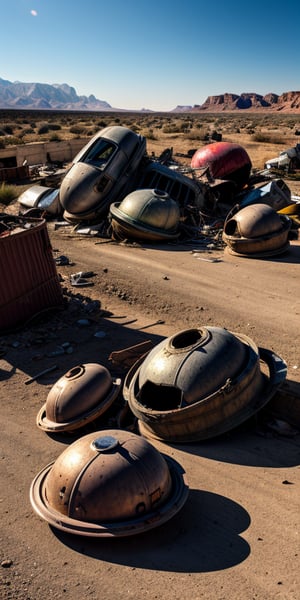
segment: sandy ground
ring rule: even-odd
[[[299,324],[300,300],[299,274],[300,241],[292,240],[288,254],[264,260],[234,257],[223,251],[193,253],[193,245],[151,246],[128,245],[71,234],[70,228],[55,229],[52,222],[48,227],[54,256],[66,255],[73,264],[57,267],[66,302],[65,308],[33,321],[27,327],[0,338],[1,418],[1,577],[0,598],[15,600],[50,598],[107,600],[132,599],[196,600],[202,598],[214,600],[298,600],[300,593],[299,537],[300,435],[294,435],[294,417],[289,418],[288,436],[275,430],[271,406],[246,423],[222,436],[203,442],[180,445],[152,442],[158,450],[178,461],[185,472],[189,487],[189,496],[182,510],[171,520],[157,528],[133,537],[92,539],[64,533],[51,527],[34,513],[29,500],[30,483],[39,471],[57,458],[67,445],[87,432],[57,437],[48,435],[36,427],[36,416],[56,380],[72,367],[81,363],[97,362],[107,367],[113,376],[125,378],[128,368],[109,360],[111,352],[148,340],[155,344],[165,337],[190,327],[214,325],[250,336],[258,346],[272,350],[286,361],[287,381],[300,388]],[[75,288],[70,285],[70,274],[79,271],[94,271],[91,287]],[[97,430],[115,426],[115,413],[97,422]],[[58,368],[27,385],[25,380],[54,365]],[[71,353],[58,354],[57,349],[62,343]],[[88,318],[89,324],[78,324]]]

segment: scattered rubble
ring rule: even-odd
[[[265,169],[273,170],[284,171],[288,173],[295,172],[293,171],[300,168],[300,144],[297,144],[293,147],[288,149],[281,152],[278,157],[268,160],[265,164]]]
[[[192,153],[190,169],[183,168],[168,148],[158,159],[146,155],[146,140],[125,128],[111,127],[98,133],[77,156],[58,189],[33,186],[19,199],[20,213],[18,217],[0,215],[0,262],[2,281],[10,281],[12,285],[2,286],[0,293],[0,333],[17,332],[7,341],[1,339],[0,356],[4,356],[10,346],[24,352],[30,350],[33,361],[76,353],[76,339],[67,339],[62,335],[64,324],[58,310],[68,307],[66,318],[71,326],[87,330],[87,339],[98,338],[100,343],[107,334],[101,323],[102,309],[99,301],[79,294],[62,285],[66,279],[57,273],[57,267],[68,267],[74,264],[68,256],[59,253],[54,257],[47,233],[46,221],[56,219],[55,228],[70,227],[71,235],[98,237],[118,243],[153,243],[184,244],[192,246],[191,255],[201,262],[222,263],[221,251],[228,250],[238,256],[265,258],[288,251],[291,231],[299,228],[300,198],[293,198],[283,180],[251,173],[251,161],[244,149],[235,144],[218,141]],[[207,326],[177,333],[154,346],[150,340],[110,354],[109,361],[120,370],[123,377],[114,378],[102,364],[78,363],[56,382],[37,416],[37,426],[48,433],[71,433],[96,427],[99,416],[106,435],[90,433],[76,442],[76,450],[82,451],[82,463],[87,459],[100,463],[99,456],[111,466],[120,445],[137,444],[147,453],[151,447],[142,436],[173,443],[207,440],[235,428],[267,405],[271,406],[286,377],[285,361],[273,351],[257,347],[251,338],[216,327]],[[161,488],[169,481],[165,495],[145,492],[149,505],[127,498],[131,508],[125,514],[119,502],[114,512],[105,513],[110,501],[110,489],[103,503],[103,486],[92,486],[89,497],[100,497],[104,513],[93,512],[90,505],[72,499],[72,515],[66,516],[66,506],[70,500],[65,486],[56,482],[58,465],[63,464],[64,457],[40,472],[32,483],[30,497],[35,512],[52,525],[68,532],[94,536],[124,536],[146,531],[175,515],[187,499],[188,489],[179,470],[166,461]],[[286,420],[277,401],[277,410],[267,422],[266,428],[275,434],[290,438],[300,431]],[[70,287],[93,287],[95,272],[79,270],[66,276]],[[23,382],[27,385],[56,370],[59,365],[51,364]],[[48,310],[56,314],[50,328],[46,319],[40,327],[30,326]],[[128,431],[106,429],[112,421],[116,424],[128,423]],[[30,216],[29,210],[40,210],[39,217]],[[64,456],[72,455],[71,445]],[[159,481],[153,489],[160,489]],[[64,472],[67,481],[70,473]]]

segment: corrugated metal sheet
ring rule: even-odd
[[[10,228],[0,234],[0,333],[14,328],[23,324],[37,313],[49,308],[61,305],[63,301],[62,293],[52,253],[52,249],[45,220],[39,219],[18,218],[10,217]]]

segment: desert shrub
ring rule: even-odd
[[[135,123],[133,123],[129,126],[131,127],[127,126],[133,131],[137,133],[140,132],[140,127]]]
[[[141,134],[145,137],[150,140],[155,140],[157,139],[157,135],[156,137],[152,128],[147,128],[149,129],[142,130]]]
[[[50,124],[48,124],[49,131],[50,130],[52,131],[61,130],[61,126],[60,124],[52,123]]]
[[[252,140],[256,142],[263,143],[282,144],[285,142],[284,141],[283,137],[261,132],[255,132],[251,137]]]
[[[158,122],[157,119],[155,119],[149,118],[147,122],[149,128],[153,128],[154,126],[154,128],[158,126]]]
[[[295,125],[295,120],[293,119],[288,119],[286,124],[288,128],[293,129]]]
[[[14,199],[18,197],[19,193],[17,186],[11,185],[9,185],[4,182],[3,181],[0,187],[0,204],[2,204],[6,206],[10,204]]]
[[[102,129],[106,127],[107,125],[106,121],[102,120],[101,120],[95,125],[98,125],[96,126],[100,128],[98,129]]]
[[[222,125],[224,125],[224,119],[222,118],[216,118],[214,122],[215,127],[217,128]]]
[[[27,128],[24,128],[22,132],[23,135],[27,135],[36,133],[33,131],[35,130],[30,127]]]
[[[45,134],[49,132],[49,125],[47,124],[43,124],[45,125],[41,125],[38,130],[38,134],[40,135]]]
[[[54,142],[58,142],[61,141],[61,137],[56,133],[54,133],[50,135],[49,140],[50,141]]]
[[[5,142],[2,140],[0,140],[0,149],[4,149],[5,147]]]
[[[174,133],[178,133],[181,131],[178,125],[172,124],[167,124],[162,127],[162,132],[167,134]]]
[[[98,134],[98,129],[96,128],[91,128],[86,130],[85,135],[88,137],[90,137],[96,134],[97,132]]]
[[[191,120],[183,119],[177,120],[179,119],[169,120],[168,118],[167,122],[163,125],[162,129],[163,133],[171,134],[178,133],[186,133],[193,128],[193,124]]]
[[[208,131],[205,131],[204,129],[200,131],[197,129],[190,129],[192,130],[188,131],[185,137],[190,140],[195,140],[204,141],[208,139],[209,139],[209,135]]]
[[[61,116],[60,118],[61,124],[65,126],[69,125],[70,122],[72,122],[72,117],[70,116]]]
[[[13,127],[10,125],[7,124],[3,126],[3,128],[6,134],[8,135],[12,135],[14,130],[13,131]]]
[[[70,133],[77,135],[81,135],[86,133],[86,130],[84,126],[76,125],[74,125],[69,128]]]
[[[22,137],[23,137],[21,134],[21,138],[20,138],[16,136],[11,136],[6,138],[5,141],[5,146],[15,145],[19,145],[23,143],[22,141]]]

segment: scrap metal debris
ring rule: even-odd
[[[121,366],[125,368],[129,368],[142,356],[143,356],[153,348],[153,344],[151,340],[147,340],[140,343],[118,351],[114,351],[110,354],[109,359],[115,365]]]
[[[296,144],[295,146],[286,150],[281,151],[278,157],[266,161],[265,166],[266,169],[275,170],[283,170],[289,173],[295,170],[300,168],[300,144]]]
[[[58,368],[57,364],[52,366],[38,373],[25,381],[25,385],[27,385],[33,382],[44,375],[49,373],[52,372]]]
[[[297,204],[285,182],[269,169],[262,171],[252,170],[251,160],[246,150],[237,143],[223,141],[218,137],[209,139],[202,147],[190,150],[186,156],[191,159],[190,166],[180,164],[180,153],[174,157],[172,148],[166,148],[157,158],[154,153],[147,154],[146,138],[123,126],[111,126],[99,131],[78,153],[56,190],[35,186],[19,202],[24,204],[43,207],[45,218],[60,217],[54,228],[69,225],[74,234],[124,243],[148,242],[155,243],[163,241],[169,244],[198,243],[206,247],[212,242],[221,251],[226,245],[222,239],[224,224],[232,207],[237,205],[241,208],[254,203],[268,204],[277,210],[284,209]],[[148,199],[140,207],[140,196],[151,193],[155,196],[159,195],[161,201],[150,207]],[[178,216],[171,221],[165,196],[176,205]],[[299,227],[299,216],[293,212],[292,217],[295,226]],[[45,195],[49,197],[47,202],[37,202],[36,197]],[[134,206],[130,199],[132,194],[137,196]]]
[[[70,275],[70,282],[72,286],[77,287],[81,287],[92,286],[95,284],[92,282],[88,279],[92,277],[96,274],[92,271],[88,272],[84,272],[82,271]]]
[[[66,256],[64,255],[60,255],[54,259],[57,266],[60,266],[73,265],[72,261]]]
[[[222,262],[222,259],[218,258],[207,258],[196,256],[197,259],[205,262],[217,263]]]

